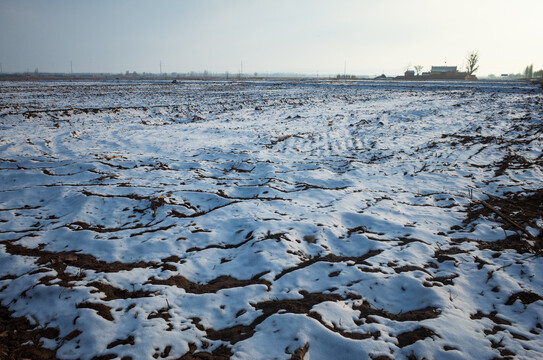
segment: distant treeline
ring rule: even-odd
[[[539,78],[543,78],[543,69],[534,72],[533,69],[533,64],[531,64],[525,67],[524,73],[519,73],[513,74],[515,73],[507,74],[502,74],[498,76],[491,74],[487,77],[491,79],[501,77],[505,77],[509,79],[526,79]]]
[[[254,80],[271,78],[276,79],[313,79],[317,78],[322,79],[362,79],[365,77],[357,77],[350,75],[345,76],[325,75],[312,75],[292,73],[262,73],[242,74],[238,73],[234,74],[228,72],[222,73],[197,72],[181,73],[161,73],[163,74],[129,72],[113,74],[111,73],[49,73],[34,71],[36,72],[13,73],[0,73],[0,81],[28,81],[51,80],[151,80],[191,80],[195,79],[200,80],[227,80],[250,79]]]

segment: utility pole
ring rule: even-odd
[[[344,65],[344,78],[346,78],[346,60],[345,58]]]
[[[242,77],[243,73],[243,61],[241,61],[240,73],[240,77]]]
[[[160,75],[162,75],[162,68],[161,59],[160,62]]]

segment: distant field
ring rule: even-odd
[[[394,359],[543,358],[543,258],[543,92],[535,86],[520,82],[353,82],[345,83],[289,82],[60,82],[2,82],[0,91],[0,358],[115,359],[201,359]]]

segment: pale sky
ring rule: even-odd
[[[238,73],[242,61],[244,73],[293,72],[311,74],[343,74],[345,63],[347,73],[356,75],[401,74],[409,64],[422,66],[428,71],[431,65],[462,65],[469,51],[478,50],[480,57],[480,75],[523,72],[526,65],[533,64],[535,70],[543,69],[543,20],[543,0],[282,0],[165,0],[153,1],[131,0],[0,0],[0,62],[3,72],[34,71],[37,67],[40,72],[70,72],[70,61],[74,72],[159,72],[161,62],[163,72],[207,71],[217,73]]]

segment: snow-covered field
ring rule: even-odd
[[[317,83],[301,82],[189,82],[177,84],[138,82],[38,82],[0,84],[0,299],[2,307],[0,358],[20,356],[95,359],[199,358],[268,359],[442,359],[543,358],[543,260],[541,256],[543,180],[543,92],[526,83],[456,82],[412,83],[406,82]]]

